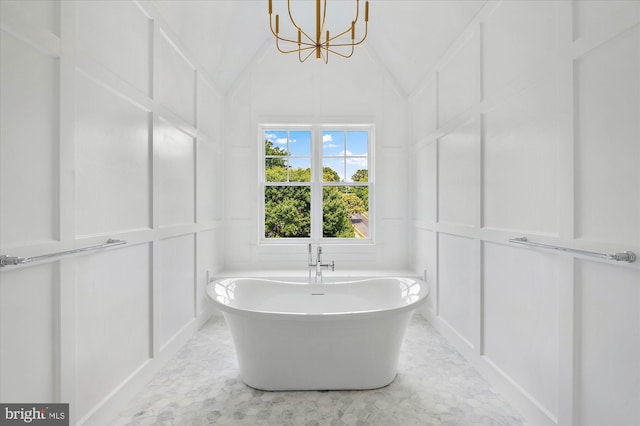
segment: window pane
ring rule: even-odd
[[[368,131],[346,131],[346,145],[347,155],[360,156],[368,156]]]
[[[367,158],[363,157],[348,157],[346,160],[346,167],[347,169],[346,174],[348,182],[368,182],[368,171]]]
[[[311,182],[311,162],[310,158],[289,158],[289,182]]]
[[[323,161],[323,182],[339,182],[344,180],[344,167],[345,163],[343,158],[324,158]]]
[[[311,194],[310,187],[304,186],[265,186],[265,215],[264,219],[265,225],[265,238],[297,238],[310,236],[310,204]]]
[[[368,238],[369,234],[368,225],[368,187],[331,186],[333,187],[323,187],[323,237],[328,238]]]
[[[297,156],[311,156],[311,131],[304,130],[306,131],[291,131],[289,134],[289,149],[290,155]]]
[[[287,182],[287,161],[283,158],[267,158],[265,161],[265,182]]]
[[[345,145],[344,144],[344,131],[322,131],[323,152],[323,156],[332,156],[343,155]]]
[[[265,155],[271,156],[269,155],[282,156],[287,155],[287,131],[275,130],[265,130]]]

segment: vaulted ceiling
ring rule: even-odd
[[[154,0],[153,3],[169,27],[182,41],[199,63],[222,90],[227,91],[256,55],[265,50],[278,54],[269,27],[268,0]],[[370,0],[369,34],[365,42],[368,47],[391,74],[406,93],[410,93],[438,59],[457,38],[484,5],[485,0]],[[327,21],[349,5],[352,10],[356,0],[328,0],[327,11]],[[313,11],[315,2],[307,0],[292,0],[297,13],[305,14],[304,9]],[[285,27],[286,4],[281,0],[274,0],[274,13],[280,13]],[[332,61],[349,60],[336,57]],[[331,7],[337,8],[332,16]],[[296,66],[306,66],[302,64],[296,62]]]

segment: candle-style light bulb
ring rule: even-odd
[[[369,3],[370,2],[366,1],[365,6],[365,21],[368,22],[369,8]]]
[[[354,40],[355,38],[355,21],[352,21],[351,32],[351,39]]]
[[[271,16],[272,12],[272,0],[269,0],[268,3],[268,12]]]
[[[280,15],[276,14],[276,27],[275,31],[277,35],[279,32],[279,16]]]
[[[298,43],[299,47],[301,43],[301,31],[302,30],[298,29]]]

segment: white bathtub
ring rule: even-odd
[[[207,295],[223,313],[234,340],[242,380],[251,387],[263,390],[307,390],[372,389],[385,386],[393,381],[397,373],[398,356],[408,322],[416,308],[425,301],[429,289],[426,283],[417,279],[395,278],[376,278],[321,284],[311,284],[252,278],[228,278],[209,283],[207,287]]]

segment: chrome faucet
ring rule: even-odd
[[[310,283],[311,281],[311,269],[315,267],[315,284],[322,284],[322,268],[330,269],[335,272],[335,264],[333,260],[330,265],[329,263],[323,264],[321,259],[322,253],[322,247],[319,245],[317,248],[317,253],[315,263],[313,260],[312,248],[312,244],[308,244],[308,256],[309,278]]]

